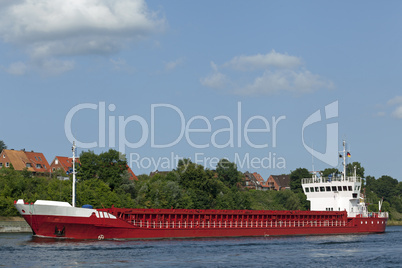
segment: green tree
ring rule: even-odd
[[[338,174],[339,172],[340,171],[336,168],[327,168],[322,172],[322,176],[324,177],[328,177],[331,174]]]
[[[290,173],[290,187],[293,192],[298,193],[298,192],[302,192],[301,179],[304,178],[311,178],[312,176],[309,171],[305,168],[298,168]]]
[[[1,140],[0,141],[0,153],[3,149],[7,149],[7,147],[5,143]]]
[[[115,150],[111,149],[98,155],[97,155],[92,151],[82,152],[80,156],[80,164],[77,169],[77,178],[82,181],[98,178],[103,181],[109,185],[112,191],[120,186],[123,182],[127,168],[127,162],[124,155]]]
[[[399,181],[389,176],[384,175],[379,178],[376,183],[376,187],[375,191],[380,198],[383,197],[385,201],[388,201],[389,203],[393,203],[392,202],[393,197],[397,195],[398,191],[397,188]]]
[[[276,192],[276,194],[275,199],[277,203],[282,204],[285,209],[288,210],[296,210],[301,209],[301,205],[300,200],[297,195],[297,194],[289,190],[283,190],[285,191],[280,191]]]
[[[365,183],[364,187],[366,188],[366,191],[375,191],[377,187],[377,182],[375,178],[376,177],[371,176],[367,176],[365,179]]]
[[[100,167],[98,171],[98,175],[101,180],[109,184],[111,190],[113,190],[121,185],[123,181],[125,172],[128,168],[126,159],[124,155],[117,151],[109,148],[109,151],[101,153],[98,158],[99,160]]]
[[[242,173],[237,170],[237,167],[235,163],[233,163],[226,159],[221,159],[218,163],[216,169],[216,171],[218,175],[218,179],[222,181],[226,186],[230,188],[234,186],[237,186],[242,180]]]
[[[348,164],[347,165],[347,173],[349,176],[354,175],[354,169],[356,166],[356,173],[358,177],[363,178],[364,178],[364,174],[365,170],[361,165],[359,162],[353,162]]]
[[[95,151],[89,151],[81,153],[79,159],[80,157],[80,165],[77,166],[77,178],[81,181],[89,180],[94,178],[98,178],[99,177],[98,172],[100,165],[100,161],[98,155],[93,152]]]

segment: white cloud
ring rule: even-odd
[[[220,66],[211,61],[212,74],[201,79],[201,83],[205,86],[213,88],[226,89],[229,93],[241,95],[273,95],[285,91],[298,94],[310,93],[323,88],[333,88],[333,83],[305,69],[302,64],[302,60],[298,57],[282,54],[273,50],[265,55],[260,54],[248,56],[237,56]]]
[[[175,69],[178,65],[179,66],[184,63],[184,59],[183,58],[179,58],[179,59],[165,63],[165,70],[169,70],[168,71]]]
[[[89,54],[110,54],[118,52],[129,42],[139,40],[163,29],[165,25],[164,19],[159,18],[156,13],[148,10],[146,3],[142,0],[121,0],[117,1],[101,0],[22,0],[20,1],[5,1],[0,11],[0,36],[4,41],[22,46],[27,52],[31,59],[41,61],[60,56],[73,56]]]
[[[217,89],[221,89],[225,88],[228,83],[228,79],[227,78],[224,74],[217,72],[214,73],[204,78],[201,78],[200,81],[202,85],[212,88]]]
[[[398,96],[394,97],[395,98],[389,100],[387,103],[387,105],[393,105],[402,104],[402,96]]]
[[[118,58],[114,59],[112,58],[108,60],[112,63],[113,69],[118,70],[126,69],[127,67],[126,61],[124,59]]]
[[[390,99],[387,103],[388,106],[392,106],[394,110],[392,110],[394,111],[390,114],[394,117],[398,119],[402,119],[402,96],[397,96],[392,99]],[[396,109],[395,107],[396,105]]]
[[[378,117],[382,117],[386,116],[386,113],[384,111],[380,111],[375,115]]]
[[[256,78],[253,83],[245,86],[236,92],[237,94],[246,95],[271,95],[276,94],[282,91],[287,91],[292,92],[297,94],[304,93],[310,93],[321,87],[331,87],[328,83],[320,79],[321,78],[317,75],[312,74],[308,71],[300,71],[298,72],[290,70],[286,70],[282,71],[280,70],[275,72],[267,71],[263,75]]]
[[[292,56],[285,54],[278,53],[273,49],[271,52],[264,55],[258,54],[257,55],[245,56],[244,55],[235,57],[231,60],[222,66],[232,68],[236,70],[245,71],[257,69],[266,69],[271,67],[286,68],[293,68],[301,65],[301,61],[298,57]]]
[[[53,58],[48,58],[50,59],[45,59],[41,61],[36,63],[40,70],[44,71],[48,74],[56,75],[72,70],[76,64],[72,61],[64,60],[60,60]]]
[[[398,106],[392,113],[392,117],[393,116],[399,119],[402,119],[402,105]]]
[[[24,75],[26,72],[28,68],[26,64],[22,62],[17,62],[10,64],[10,65],[6,70],[7,72],[14,75]]]

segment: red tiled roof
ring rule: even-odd
[[[253,174],[256,179],[257,180],[262,184],[266,183],[265,182],[261,175],[256,172],[253,173]]]
[[[127,165],[127,171],[129,172],[130,176],[130,180],[138,180],[137,176],[135,175],[131,168]]]
[[[50,167],[47,160],[46,159],[43,154],[44,153],[40,153],[31,151],[32,152],[25,152],[26,155],[31,162],[32,164],[32,166],[36,172],[42,172],[40,173],[46,172],[50,172]]]
[[[65,172],[72,168],[72,159],[71,157],[57,156],[56,156],[52,162],[51,164],[51,168],[58,167],[60,167],[61,166]],[[76,157],[75,162],[79,164],[80,162],[78,157],[77,159]],[[57,163],[56,165],[56,161],[57,159]]]
[[[32,152],[27,152],[23,150],[20,151],[4,149],[2,153],[9,161],[13,166],[15,170],[22,170],[26,168],[29,171],[34,172],[38,172],[42,173],[50,171],[50,167],[44,155],[41,153],[30,151]]]

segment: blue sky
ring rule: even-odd
[[[71,155],[71,138],[80,142],[79,152],[90,149],[98,153],[113,148],[125,153],[135,174],[148,173],[154,169],[167,170],[175,167],[175,159],[187,157],[212,169],[217,159],[225,157],[237,163],[240,170],[260,173],[266,180],[270,174],[284,174],[301,166],[312,170],[312,156],[307,148],[333,159],[334,149],[328,148],[327,125],[332,125],[330,139],[336,139],[340,151],[342,139],[346,139],[352,156],[347,160],[360,162],[366,170],[365,174],[374,176],[389,175],[401,181],[402,175],[401,161],[402,93],[399,80],[402,69],[402,21],[400,0],[381,3],[377,1],[171,1],[41,0],[1,0],[0,5],[0,104],[2,111],[0,137],[9,148],[42,151],[50,163],[56,155]],[[315,170],[322,170],[331,166],[326,159],[314,157]],[[318,111],[322,117],[313,124],[304,123]],[[332,117],[326,113],[325,106],[331,107]]]

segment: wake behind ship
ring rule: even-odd
[[[303,190],[311,204],[311,211],[234,210],[165,209],[148,209],[112,208],[97,209],[87,206],[81,208],[75,207],[75,169],[73,173],[73,206],[66,202],[38,200],[32,204],[25,203],[21,198],[14,205],[30,226],[34,235],[39,237],[81,239],[139,239],[172,238],[217,237],[265,236],[338,234],[380,233],[385,231],[388,218],[388,212],[368,212],[367,207],[360,194],[361,178],[357,177],[355,172],[353,176],[346,176],[346,153],[344,141],[343,160],[344,170],[341,176],[325,178],[315,173],[312,178],[301,179]],[[75,144],[73,150],[73,164],[75,156]]]

